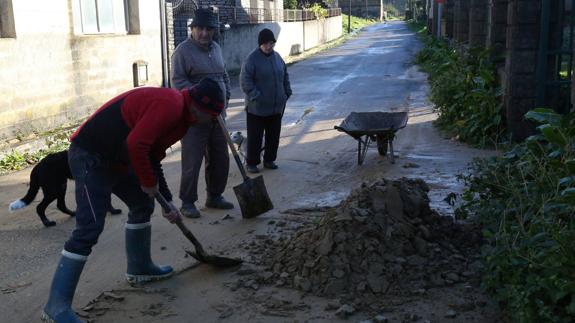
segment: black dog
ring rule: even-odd
[[[64,213],[75,217],[75,212],[68,209],[65,203],[65,197],[68,178],[73,180],[68,161],[68,150],[61,152],[50,154],[41,160],[33,169],[30,176],[30,186],[26,195],[22,198],[13,202],[9,206],[10,212],[26,207],[34,200],[40,188],[43,190],[44,197],[36,209],[39,216],[43,224],[47,227],[56,225],[56,222],[50,220],[46,217],[45,212],[47,206],[55,200],[57,200],[57,208]],[[119,209],[115,209],[110,205],[109,210],[111,214],[119,214],[123,211]]]

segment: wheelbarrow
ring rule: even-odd
[[[379,154],[383,156],[387,155],[389,147],[389,154],[392,164],[396,161],[394,160],[393,141],[396,131],[405,127],[408,119],[408,112],[352,112],[343,120],[339,126],[334,126],[334,129],[346,133],[358,141],[358,165],[362,164],[365,158],[368,149],[371,142],[376,142]]]

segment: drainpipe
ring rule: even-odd
[[[159,0],[160,10],[160,14],[161,36],[161,49],[162,71],[162,87],[170,87],[170,73],[168,63],[168,40],[167,31],[166,8],[166,4],[165,0]]]

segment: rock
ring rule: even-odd
[[[341,303],[338,301],[331,301],[326,304],[325,309],[327,311],[331,311],[339,309],[341,307]]]
[[[267,224],[269,225],[272,225],[276,223],[276,221],[275,220],[271,220],[270,221],[269,220]]]
[[[395,262],[402,265],[406,263],[407,261],[406,259],[401,257],[397,257],[396,259],[395,257]]]
[[[245,264],[244,266],[236,271],[236,274],[240,276],[244,276],[252,274],[256,272],[255,268],[247,267],[244,268]]]
[[[289,278],[289,274],[287,272],[283,272],[280,274],[280,278],[283,279]]]
[[[380,315],[376,315],[373,319],[373,322],[378,323],[388,323],[388,319],[385,315],[379,314]]]
[[[319,255],[323,256],[327,256],[331,251],[332,250],[333,242],[331,231],[329,231],[319,243],[316,251]]]
[[[346,318],[351,315],[355,313],[356,309],[352,306],[347,304],[343,304],[336,312],[335,315],[342,318]]]
[[[340,279],[335,279],[337,280],[333,280],[326,284],[324,291],[325,295],[338,295],[342,293],[342,292],[346,290],[346,286],[345,281],[344,281]]]
[[[416,235],[413,239],[413,245],[415,249],[419,255],[424,257],[427,256],[427,242],[423,239],[417,236]]]
[[[337,278],[341,278],[344,277],[345,273],[344,271],[340,269],[337,269],[333,271],[332,275]]]
[[[457,317],[458,313],[456,311],[452,310],[448,310],[445,315],[446,318],[453,318]]]
[[[308,291],[311,289],[311,284],[309,280],[302,277],[298,275],[297,274],[294,278],[294,285],[296,288],[300,288],[301,290]]]
[[[466,278],[469,278],[474,276],[475,274],[473,272],[469,271],[465,271],[461,273],[461,277],[462,276]]]
[[[455,273],[451,272],[445,275],[445,279],[448,280],[455,282],[456,282],[460,281],[460,277]]]

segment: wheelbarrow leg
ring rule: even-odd
[[[362,143],[361,138],[359,138],[357,139],[358,143],[358,165],[361,165],[362,164],[361,147],[362,149],[361,144]]]
[[[365,141],[362,140],[361,137],[357,139],[358,143],[358,165],[362,165],[368,150],[369,145],[370,141],[370,137],[368,136],[367,135]],[[362,148],[362,144],[363,142],[363,146]]]
[[[393,146],[393,142],[394,136],[391,136],[389,140],[390,154],[391,159],[391,163],[394,164],[395,162],[394,151]]]

